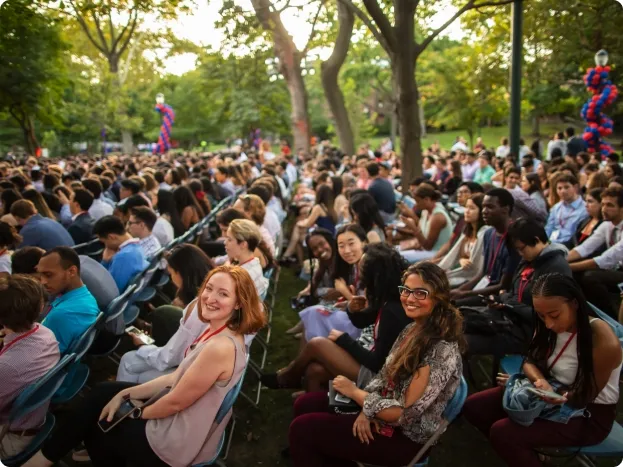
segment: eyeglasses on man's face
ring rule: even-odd
[[[415,299],[420,300],[426,300],[430,293],[428,290],[421,288],[411,289],[407,287],[403,286],[398,286],[399,293],[402,297],[409,298],[410,295],[413,295]]]

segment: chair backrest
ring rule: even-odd
[[[69,364],[75,361],[75,353],[64,357],[38,381],[29,385],[24,389],[20,393],[11,406],[9,417],[9,422],[14,422],[21,419],[46,403],[52,398],[62,383],[66,375]]]
[[[104,313],[100,312],[97,317],[95,321],[84,333],[78,340],[71,345],[66,354],[75,354],[75,360],[79,361],[89,349],[93,343],[97,335],[97,330],[100,323],[103,319]]]
[[[622,347],[623,347],[623,325],[618,322],[589,302],[588,302],[593,311],[596,313],[597,317],[601,319],[607,323],[612,329],[619,340]]]
[[[118,318],[123,313],[129,302],[129,298],[135,291],[137,287],[137,284],[132,284],[126,288],[122,295],[116,298],[111,302],[107,308],[105,315],[105,321],[110,322]]]
[[[249,355],[247,352],[245,367],[241,374],[239,381],[231,388],[225,397],[216,415],[215,420],[217,424],[220,424],[232,408],[241,390],[249,360]]]
[[[468,387],[465,378],[461,375],[460,383],[455,392],[453,396],[449,402],[444,412],[443,416],[448,422],[452,422],[460,413],[468,395]]]

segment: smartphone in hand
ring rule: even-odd
[[[125,331],[127,333],[138,337],[144,344],[149,345],[153,344],[155,341],[153,338],[137,328],[133,326],[129,326]]]

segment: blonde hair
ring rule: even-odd
[[[230,222],[229,229],[234,237],[239,242],[246,241],[250,251],[254,251],[262,240],[261,232],[258,227],[253,221],[246,219],[237,219]]]
[[[239,198],[243,203],[245,213],[259,226],[263,225],[264,220],[266,213],[266,208],[265,204],[259,196],[252,194],[243,195]]]
[[[265,313],[254,283],[249,274],[245,269],[239,266],[224,265],[213,269],[207,276],[199,290],[198,295],[199,299],[197,303],[198,311],[198,317],[202,322],[206,322],[202,315],[202,309],[201,296],[205,288],[209,281],[215,274],[220,273],[228,274],[233,280],[235,284],[235,293],[239,306],[238,310],[234,310],[227,324],[228,328],[237,333],[245,335],[255,333],[265,326],[267,321]]]

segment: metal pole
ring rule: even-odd
[[[522,33],[523,9],[523,0],[515,0],[512,5],[512,26],[511,30],[512,42],[512,58],[510,74],[511,88],[510,105],[510,151],[519,160],[519,144],[521,129],[521,67],[523,52],[523,37]]]

